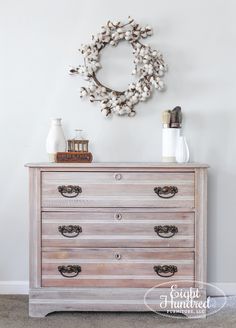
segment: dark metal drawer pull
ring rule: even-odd
[[[70,265],[66,266],[58,266],[58,270],[63,277],[69,278],[73,278],[77,276],[81,271],[81,267],[78,265]]]
[[[177,266],[173,265],[157,265],[159,266],[154,266],[153,268],[156,273],[161,277],[167,278],[172,276],[177,272],[178,272]]]
[[[81,232],[82,234],[82,228],[78,225],[63,225],[58,227],[58,231],[65,237],[69,238],[73,238],[77,237]],[[71,235],[72,234],[74,235]]]
[[[63,197],[70,198],[74,198],[78,196],[80,192],[81,194],[82,192],[82,188],[80,186],[70,185],[64,186],[66,185],[61,185],[63,186],[58,186],[58,190],[61,194]]]
[[[165,186],[163,187],[156,187],[154,188],[154,192],[161,198],[168,199],[174,197],[177,192],[178,194],[178,188],[175,186]]]
[[[159,237],[164,238],[169,238],[173,237],[177,232],[178,234],[178,228],[176,226],[172,225],[165,225],[163,226],[159,225],[154,227],[154,231],[156,232]]]

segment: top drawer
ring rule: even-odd
[[[53,208],[57,207],[61,208],[76,207],[163,207],[194,208],[194,173],[190,172],[174,172],[172,173],[166,172],[74,172],[42,172],[42,207],[47,208]]]

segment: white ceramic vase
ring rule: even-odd
[[[48,136],[47,135],[46,146],[46,150],[48,154],[50,163],[51,162],[55,162],[56,160],[56,153],[58,152],[62,152],[66,151],[66,141],[62,127],[61,122],[61,118],[53,118],[51,121],[51,125]]]
[[[177,140],[176,149],[176,161],[179,163],[187,163],[189,160],[189,150],[186,139],[184,136],[179,136]]]
[[[163,128],[162,131],[162,161],[165,162],[176,162],[176,144],[180,134],[181,129],[179,128]]]

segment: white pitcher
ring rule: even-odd
[[[180,136],[177,138],[176,151],[176,161],[179,163],[187,163],[189,160],[189,150],[186,139],[184,136]]]
[[[55,162],[56,160],[56,153],[58,152],[62,152],[66,151],[66,141],[62,127],[61,122],[61,118],[53,118],[51,121],[51,125],[48,136],[47,135],[46,146],[46,150],[48,154],[50,163],[51,162]]]

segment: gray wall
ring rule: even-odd
[[[209,282],[234,283],[236,266],[232,249],[236,248],[235,227],[235,210],[236,154],[234,145],[236,117],[235,105],[236,77],[236,22],[235,18],[236,4],[234,0],[204,0],[192,1],[186,0],[170,1],[150,0],[140,1],[122,0],[118,1],[102,0],[79,1],[75,0],[0,0],[0,140],[1,148],[0,176],[1,186],[0,221],[0,257],[1,261],[0,281],[23,281],[28,279],[28,237],[27,170],[23,167],[25,162],[46,161],[45,142],[51,117],[62,117],[67,138],[71,136],[74,128],[83,128],[90,140],[95,161],[161,161],[161,128],[160,119],[162,110],[181,105],[185,116],[184,131],[188,141],[191,153],[191,160],[209,163],[211,167],[209,173],[209,266],[208,270]],[[98,107],[80,99],[78,90],[84,83],[79,77],[71,77],[66,73],[70,64],[78,64],[83,61],[77,50],[81,43],[89,41],[92,34],[97,32],[102,24],[109,19],[125,19],[131,14],[138,22],[152,25],[155,33],[147,42],[162,51],[169,66],[169,72],[165,79],[168,87],[166,93],[157,93],[145,104],[140,104],[137,108],[137,116],[133,119],[116,117],[107,120],[101,115]],[[102,58],[104,69],[98,76],[105,82],[115,87],[124,88],[131,79],[132,59],[130,48],[125,43],[114,49],[105,49]]]

